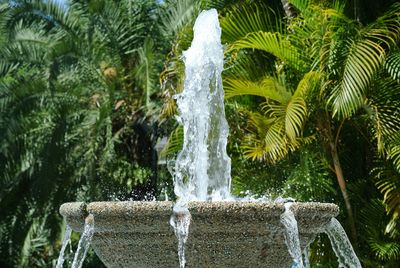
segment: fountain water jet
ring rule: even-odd
[[[314,239],[317,234],[329,229],[325,228],[338,213],[338,207],[333,204],[309,203],[293,203],[289,208],[282,203],[247,201],[235,201],[230,195],[230,160],[226,153],[226,141],[228,129],[224,114],[221,74],[223,66],[223,51],[220,42],[221,30],[219,26],[217,11],[212,10],[200,13],[194,29],[194,38],[191,48],[184,53],[186,68],[185,90],[176,97],[180,112],[179,119],[184,126],[185,139],[183,149],[179,154],[172,168],[178,201],[175,205],[171,202],[93,202],[88,204],[78,203],[65,203],[59,210],[73,230],[83,232],[83,220],[90,214],[96,222],[96,227],[93,231],[92,248],[107,267],[216,267],[290,267],[293,261],[285,243],[284,234],[288,232],[296,237],[291,250],[296,262],[301,265],[301,253]]]
[[[180,151],[174,164],[170,169],[174,180],[174,191],[178,199],[171,217],[171,224],[174,228],[178,241],[178,253],[181,267],[185,267],[185,245],[189,235],[190,213],[186,206],[188,202],[197,200],[206,201],[226,200],[230,197],[231,169],[231,161],[226,151],[228,132],[228,125],[225,118],[224,101],[224,94],[221,75],[223,68],[223,48],[221,44],[221,30],[218,19],[218,15],[216,9],[200,12],[193,29],[194,33],[193,41],[190,48],[182,53],[185,64],[185,79],[183,92],[175,96],[180,114],[177,120],[183,125],[184,133],[184,141],[182,150]]]
[[[221,75],[223,68],[223,48],[221,44],[221,30],[218,20],[218,15],[216,9],[200,12],[194,26],[194,37],[190,48],[182,53],[185,64],[185,79],[183,92],[175,96],[180,114],[178,118],[179,122],[183,124],[184,132],[184,140],[183,147],[178,155],[171,172],[174,179],[174,189],[179,205],[196,200],[204,201],[209,200],[215,201],[229,199],[230,195],[231,171],[231,161],[226,151],[228,132],[228,125],[225,118],[224,101],[224,94]]]

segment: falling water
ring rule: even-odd
[[[191,220],[191,216],[188,209],[185,207],[179,207],[175,206],[174,209],[173,215],[171,216],[170,223],[173,227],[175,232],[175,234],[178,239],[178,254],[180,266],[180,268],[184,268],[186,263],[185,254],[185,245],[188,237],[190,221]]]
[[[72,268],[81,268],[88,250],[93,236],[94,230],[94,220],[93,215],[90,214],[85,220],[85,223],[84,230],[79,241],[78,247],[76,251],[72,265]]]
[[[200,200],[225,200],[230,198],[230,187],[231,179],[230,175],[231,161],[227,154],[226,149],[228,132],[228,125],[225,118],[224,101],[221,73],[223,69],[223,48],[221,44],[221,30],[218,19],[218,15],[216,9],[200,12],[194,26],[194,37],[190,48],[183,53],[183,58],[185,65],[185,79],[183,92],[175,96],[180,114],[177,120],[183,125],[184,133],[184,141],[182,150],[178,155],[174,164],[170,166],[174,181],[174,191],[178,199],[171,220],[171,224],[175,230],[178,240],[180,267],[185,267],[185,258],[184,249],[188,236],[190,221],[190,215],[187,205],[189,201]],[[178,218],[177,215],[186,215]]]
[[[64,260],[64,256],[65,250],[67,246],[70,241],[70,239],[72,231],[71,227],[68,225],[67,224],[65,231],[62,243],[62,245],[59,256],[57,261],[56,268],[62,268],[63,266]]]
[[[280,222],[284,225],[285,229],[284,235],[285,237],[285,242],[288,248],[290,254],[296,264],[296,267],[301,268],[303,267],[302,254],[300,244],[298,228],[297,221],[295,218],[294,214],[290,209],[291,203],[285,203],[285,212],[281,215]]]
[[[304,260],[304,268],[310,268],[311,266],[310,267],[309,252],[310,246],[308,245],[304,248],[303,252]]]
[[[343,228],[337,219],[332,218],[326,227],[325,232],[328,236],[331,242],[332,247],[337,257],[339,264],[339,268],[360,268],[362,267],[356,255],[346,234]]]

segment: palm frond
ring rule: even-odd
[[[377,142],[378,153],[384,153],[386,146],[396,139],[400,130],[400,118],[397,116],[400,112],[400,85],[391,79],[389,78],[383,78],[373,83],[372,88],[364,107],[365,107],[371,118],[373,123],[373,132]]]
[[[256,54],[254,50],[252,54],[245,50],[241,50],[236,53],[225,53],[225,63],[224,61],[225,68],[223,74],[223,79],[230,77],[230,78],[241,79],[245,80],[256,81],[267,74],[272,74],[275,69],[274,62],[270,59],[266,57],[261,56],[262,52],[257,53]]]
[[[286,107],[285,114],[285,132],[289,139],[294,140],[301,135],[303,126],[307,115],[307,110],[306,103],[303,98],[299,97],[295,97],[290,100]]]
[[[9,73],[16,69],[18,66],[18,64],[16,63],[11,63],[4,61],[0,59],[0,77],[4,77],[5,76]]]
[[[172,35],[176,35],[181,28],[192,21],[193,21],[200,9],[200,2],[192,0],[179,0],[177,1],[167,1],[165,4],[165,9],[162,14],[161,19],[161,30],[164,35],[169,37]]]
[[[361,33],[364,38],[369,39],[376,43],[382,44],[390,49],[396,47],[397,43],[400,39],[400,23],[399,19],[400,13],[400,3],[394,3],[387,11],[374,22],[369,25],[363,29],[362,29]]]
[[[244,142],[240,145],[244,152],[245,157],[254,160],[266,161],[270,163],[274,163],[286,157],[288,153],[297,150],[300,146],[312,143],[316,139],[312,136],[308,137],[298,137],[290,138],[287,132],[285,119],[286,113],[281,117],[266,116],[255,112],[248,113],[249,119],[249,126],[248,128],[249,134],[245,135]],[[296,136],[297,125],[290,125],[291,130]]]
[[[385,64],[384,66],[386,70],[394,80],[396,80],[400,82],[400,50],[398,50],[389,54],[389,55],[386,59]]]
[[[362,225],[366,232],[366,240],[369,246],[376,256],[379,259],[386,262],[396,262],[400,257],[400,244],[396,237],[392,238],[387,236],[384,232],[385,229],[384,226],[386,223],[388,218],[385,214],[385,207],[381,200],[373,199],[368,204],[361,212],[361,219]]]
[[[306,119],[308,114],[307,111],[307,105],[305,99],[307,91],[301,91],[308,89],[303,87],[305,87],[305,81],[298,91],[296,90],[296,95],[290,96],[290,97],[278,102],[266,102],[262,104],[262,108],[266,113],[269,117],[274,118],[279,121],[283,122],[285,129],[283,135],[287,136],[291,142],[295,143],[296,139],[301,136],[302,131]]]
[[[318,87],[321,83],[322,75],[320,72],[312,71],[305,74],[298,84],[296,89],[294,93],[293,94],[294,97],[301,97],[306,98],[312,94]]]
[[[298,9],[300,12],[304,13],[309,9],[311,2],[310,0],[288,0],[288,2]]]
[[[139,61],[138,67],[137,67],[135,75],[139,83],[138,83],[142,88],[144,92],[144,97],[147,108],[150,104],[150,97],[156,89],[156,82],[157,78],[154,76],[157,72],[157,55],[155,54],[153,41],[149,39],[145,39],[144,45],[138,49]]]
[[[263,137],[266,135],[268,130],[271,126],[276,120],[273,118],[269,118],[264,115],[261,114],[256,112],[247,112],[252,129],[253,127],[256,131],[258,136]]]
[[[167,143],[161,152],[162,157],[163,156],[171,156],[176,154],[177,153],[182,149],[184,136],[184,131],[183,126],[179,126],[174,130],[172,131],[168,139]]]
[[[134,52],[136,48],[139,48],[145,37],[143,32],[146,26],[144,22],[140,20],[140,17],[144,15],[140,13],[140,7],[131,14],[133,16],[131,20],[125,16],[125,12],[113,3],[111,2],[106,2],[106,6],[101,14],[98,15],[98,23],[96,28],[98,36],[102,43],[107,45],[108,49],[113,49],[122,56],[126,54],[130,54]]]
[[[252,2],[253,3],[239,3],[235,6],[229,9],[228,13],[223,17],[221,18],[220,22],[223,34],[222,39],[230,43],[234,42],[244,37],[249,33],[261,31],[269,32],[276,31],[282,32],[283,31],[279,16],[271,8],[264,4]]]
[[[374,174],[376,182],[375,183],[377,187],[383,195],[383,203],[385,204],[387,213],[392,216],[390,220],[386,227],[386,232],[390,234],[393,237],[400,235],[397,228],[399,220],[400,209],[400,173],[398,169],[399,168],[398,164],[384,163],[373,170],[372,173]],[[396,151],[400,153],[399,147]]]
[[[153,128],[157,119],[144,115],[145,108],[137,101],[143,94],[145,89],[152,88],[149,93],[154,92],[159,60],[155,50],[161,51],[163,44],[158,41],[159,36],[155,34],[158,2],[154,1],[93,1],[93,7],[86,1],[76,1],[66,9],[63,5],[50,1],[7,1],[6,15],[3,3],[0,8],[0,138],[0,209],[3,213],[0,222],[1,235],[8,233],[0,244],[1,266],[10,267],[17,265],[21,256],[25,267],[48,267],[51,263],[54,238],[59,231],[60,218],[57,211],[59,205],[68,200],[106,199],[119,186],[122,198],[128,198],[131,190],[154,175],[150,167],[153,149],[153,139],[158,139]],[[134,71],[142,66],[145,74],[144,86],[136,79]],[[122,100],[127,104],[122,106],[115,104]],[[29,214],[31,208],[35,208],[34,215]],[[145,42],[146,37],[155,43]]]
[[[371,248],[377,255],[379,259],[386,261],[391,259],[398,258],[399,255],[400,257],[400,244],[397,242],[385,242],[377,241],[373,239],[370,239],[369,244]]]
[[[242,39],[232,44],[232,49],[238,49],[249,48],[262,50],[269,53],[273,55],[285,63],[293,67],[297,70],[301,70],[305,69],[301,54],[296,47],[291,44],[283,35],[277,32],[272,33],[259,31],[251,33]]]
[[[289,100],[291,95],[279,82],[276,78],[272,77],[266,77],[259,82],[255,82],[243,80],[239,80],[231,78],[227,78],[224,80],[225,96],[226,98],[230,98],[235,96],[248,95],[253,95],[262,97],[282,103],[287,103]]]
[[[392,160],[397,171],[400,172],[400,142],[399,144],[400,137],[400,133],[397,133],[394,138],[397,138],[397,141],[392,141],[392,143],[388,145],[389,148],[387,153],[389,158]]]
[[[376,183],[378,188],[384,195],[384,201],[388,206],[389,207],[395,210],[399,207],[400,203],[400,193],[399,180],[399,176],[395,176],[387,177],[383,179],[382,176],[384,174],[381,174],[377,177],[382,179],[378,179],[377,183]]]
[[[336,88],[330,98],[333,108],[334,114],[345,118],[350,116],[362,105],[365,95],[366,90],[370,85],[373,78],[382,66],[386,56],[386,48],[391,48],[396,44],[400,37],[400,23],[398,19],[400,12],[400,5],[395,3],[392,8],[375,22],[359,31],[361,39],[357,38],[347,42],[348,54],[345,61],[342,81]]]
[[[385,54],[384,48],[377,43],[367,39],[366,40],[354,41],[349,41],[349,54],[345,62],[343,75],[343,79],[339,85],[335,89],[330,98],[330,102],[332,103],[334,116],[335,115],[346,118],[352,115],[363,103],[365,95],[365,92],[370,85],[374,76],[383,62]]]
[[[48,244],[48,240],[46,231],[49,232],[45,228],[44,224],[46,219],[35,218],[32,222],[28,232],[25,238],[21,253],[20,264],[18,264],[22,267],[28,267],[30,263],[44,261],[42,260],[29,260],[33,253],[38,252]],[[32,214],[28,217],[34,217]]]
[[[284,195],[292,197],[299,201],[313,201],[317,200],[322,201],[321,198],[336,193],[335,187],[330,175],[329,169],[325,164],[326,159],[321,160],[319,154],[313,151],[311,146],[305,146],[304,150],[298,151],[296,155],[299,155],[299,163],[296,163],[284,185]]]
[[[50,1],[42,2],[44,1],[34,0],[36,1],[23,2],[19,2],[14,4],[10,10],[12,15],[7,22],[8,27],[13,28],[16,24],[20,23],[20,17],[27,23],[31,23],[33,21],[45,21],[51,24],[56,27],[59,27],[72,34],[78,36],[79,34],[80,21],[83,17],[81,16],[84,14],[79,14],[79,16],[70,16],[66,11],[64,6],[60,2],[56,1]]]
[[[251,134],[246,136],[245,142],[242,146],[245,154],[245,157],[254,160],[259,160],[271,162],[275,162],[281,159],[286,156],[288,152],[287,143],[282,133],[284,131],[284,127],[280,122],[276,122],[265,129],[260,133],[257,131]],[[266,120],[261,121],[258,117],[250,120],[252,127],[256,129],[262,129],[263,125],[256,125],[262,122]],[[265,135],[261,134],[265,133]]]

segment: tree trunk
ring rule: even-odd
[[[338,154],[337,149],[335,143],[331,141],[330,146],[331,154],[337,179],[345,204],[347,212],[349,219],[351,233],[351,237],[353,241],[353,243],[355,243],[357,239],[356,233],[355,222],[352,209],[351,206],[350,200],[348,196],[346,187],[346,183],[344,179],[343,173]]]

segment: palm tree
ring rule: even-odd
[[[315,184],[321,184],[317,200],[331,200],[335,197],[330,178],[335,179],[345,204],[353,235],[355,236],[354,217],[359,222],[358,227],[360,246],[365,257],[363,264],[370,263],[376,253],[384,255],[384,251],[378,251],[378,246],[387,243],[382,238],[389,239],[382,229],[376,228],[382,237],[373,243],[371,233],[363,228],[365,221],[360,215],[375,210],[369,207],[369,198],[380,198],[374,183],[384,195],[387,211],[392,215],[388,230],[395,230],[398,222],[398,173],[383,169],[374,169],[373,165],[384,167],[381,162],[392,165],[400,162],[398,146],[399,106],[398,101],[399,59],[397,46],[399,35],[399,5],[395,4],[384,14],[360,13],[365,6],[364,2],[352,3],[352,8],[338,2],[289,0],[290,12],[256,1],[240,1],[220,10],[223,43],[227,43],[225,70],[223,74],[227,100],[227,114],[231,129],[231,134],[229,146],[233,163],[233,186],[236,194],[240,194],[241,190],[250,188],[260,195],[270,192],[266,188],[281,188],[288,184],[293,188],[306,186],[314,190]],[[189,44],[191,35],[190,26],[180,30],[163,75],[166,80],[166,102],[164,115],[175,114],[174,101],[170,96],[181,90],[182,70],[179,59],[181,53]],[[182,131],[178,127],[172,134],[165,152],[171,154],[177,153],[181,145]],[[242,153],[248,158],[260,160],[259,164],[243,160]],[[354,16],[355,8],[358,12],[353,20],[346,15]],[[390,257],[395,261],[398,255],[394,253]],[[281,19],[285,14],[288,20]],[[355,209],[354,216],[351,202]],[[240,141],[241,147],[236,146]]]
[[[396,106],[384,107],[382,103],[372,102],[375,97],[386,92],[395,92],[396,88],[389,82],[386,74],[382,73],[382,69],[388,60],[389,51],[395,49],[400,36],[400,25],[398,19],[400,5],[396,4],[387,12],[371,24],[363,25],[344,16],[344,5],[336,2],[329,8],[314,5],[309,1],[289,1],[299,12],[299,16],[292,18],[287,26],[281,26],[279,21],[275,31],[267,31],[263,29],[255,29],[235,41],[231,47],[232,53],[236,53],[238,60],[234,64],[235,71],[229,72],[225,79],[226,97],[242,95],[257,95],[265,100],[261,105],[262,112],[250,116],[251,133],[243,146],[249,158],[274,162],[281,159],[304,144],[308,144],[314,140],[320,143],[330,157],[332,170],[336,176],[346,207],[352,229],[353,238],[355,238],[354,218],[339,153],[341,132],[344,125],[361,116],[363,111],[371,114],[365,119],[365,123],[370,125],[374,132],[377,149],[383,154],[387,154],[387,143],[392,133],[397,132],[398,119],[393,117],[397,112]],[[262,51],[275,57],[275,66],[260,77],[251,79],[244,79],[252,69],[244,68],[252,49]],[[241,18],[229,23],[231,16],[226,24],[222,24],[228,31],[241,25]],[[261,16],[257,13],[244,21],[257,21],[254,17]],[[394,104],[390,94],[386,94],[386,100]]]
[[[0,208],[2,215],[0,222],[1,243],[0,248],[2,266],[7,267],[18,265],[32,266],[32,251],[28,248],[44,237],[44,241],[55,241],[61,227],[61,220],[58,211],[59,205],[66,201],[81,200],[108,199],[113,191],[117,198],[142,198],[147,195],[156,194],[157,160],[154,147],[157,139],[157,104],[154,100],[158,91],[157,78],[161,65],[160,54],[167,45],[160,36],[158,23],[159,5],[156,1],[71,1],[68,8],[51,1],[11,1],[0,5],[0,136],[2,143],[0,150],[0,167],[1,173]],[[39,246],[48,266],[56,254],[51,246]]]

